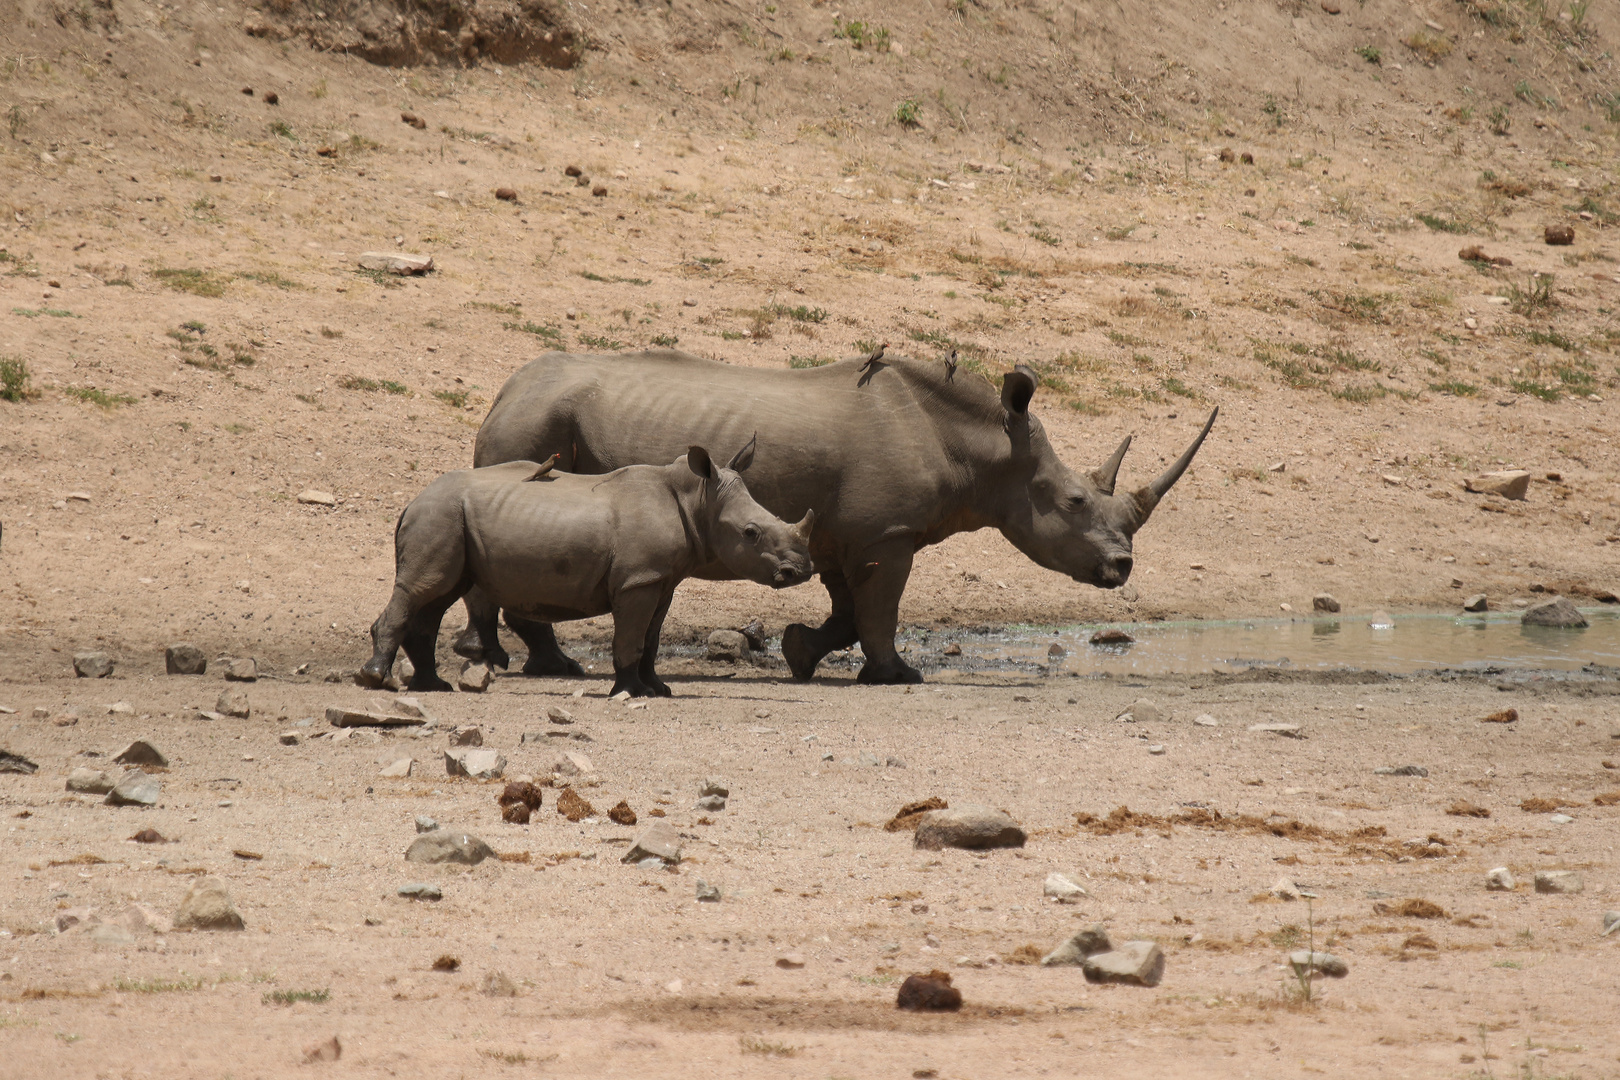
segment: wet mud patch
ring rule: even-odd
[[[959,1011],[946,1014],[900,1011],[886,990],[886,1000],[871,1003],[807,998],[736,998],[721,996],[626,1001],[579,1017],[613,1015],[639,1023],[656,1024],[684,1031],[755,1033],[772,1029],[803,1031],[836,1031],[855,1030],[929,1035],[961,1033],[970,1026],[1015,1020],[1028,1024],[1031,1017],[1025,1008],[966,1003]]]

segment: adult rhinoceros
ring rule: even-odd
[[[1105,463],[1088,473],[1076,473],[1057,458],[1038,419],[1027,411],[1038,381],[1023,365],[1004,376],[999,397],[989,381],[965,374],[951,379],[943,364],[896,356],[876,362],[863,374],[857,359],[799,371],[736,367],[671,350],[609,356],[547,353],[520,369],[501,388],[476,439],[475,466],[560,456],[561,467],[573,473],[602,473],[630,464],[668,462],[691,444],[741,445],[758,433],[760,449],[748,486],[759,503],[787,521],[815,510],[811,557],[831,598],[832,614],[819,628],[790,624],[783,636],[782,651],[795,678],[808,679],[823,656],[860,641],[866,658],[858,680],[867,683],[920,683],[921,674],[901,659],[894,646],[899,604],[917,550],[959,532],[995,527],[1034,562],[1084,583],[1111,589],[1124,585],[1132,570],[1132,537],[1188,466],[1216,419],[1213,411],[1196,440],[1161,476],[1133,493],[1115,495],[1116,474],[1131,440],[1127,437]],[[579,666],[560,652],[550,625],[514,617],[506,621],[531,649],[523,671],[530,674],[579,674]],[[481,640],[473,619],[455,647],[463,656],[505,658],[497,642]],[[717,565],[697,574],[719,579],[730,576]],[[489,602],[473,593],[467,606]]]

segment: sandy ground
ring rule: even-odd
[[[528,828],[501,824],[491,786],[441,777],[444,735],[277,742],[298,720],[368,696],[320,677],[358,665],[389,584],[396,513],[435,474],[468,464],[476,428],[501,382],[539,350],[678,347],[738,364],[777,367],[857,354],[874,342],[929,358],[958,350],[969,378],[1031,363],[1044,380],[1034,406],[1066,461],[1088,469],[1134,432],[1125,483],[1156,475],[1218,404],[1223,415],[1192,470],[1137,538],[1130,586],[1104,594],[1042,572],[989,532],[921,551],[900,616],[925,628],[1268,615],[1327,591],[1356,613],[1449,610],[1477,591],[1499,608],[1543,594],[1615,591],[1620,525],[1613,31],[1608,16],[1473,3],[1420,13],[1401,3],[1170,5],[1141,9],[698,4],[571,13],[584,62],[377,67],[275,29],[347,26],[348,8],[0,3],[0,373],[0,578],[0,745],[42,767],[0,780],[7,815],[0,1076],[250,1076],[299,1072],[304,1046],[337,1033],[346,1048],[331,1072],[866,1076],[1074,1074],[1615,1075],[1613,938],[1596,937],[1602,911],[1617,908],[1612,841],[1613,679],[1355,683],[967,679],[942,673],[913,691],[854,688],[845,665],[804,686],[779,671],[671,663],[678,699],[628,711],[599,699],[609,683],[498,680],[491,694],[432,700],[444,724],[479,723],[516,773],[545,774],[556,747],[518,744],[572,690],[601,782],[588,799],[667,811],[692,838],[678,874],[617,865],[625,828],[563,823],[548,805]],[[249,925],[243,934],[171,934],[118,948],[52,932],[57,911],[89,903],[106,917],[136,898],[171,914],[196,867],[224,876]],[[1170,961],[1158,989],[1104,988],[1006,959],[1096,921],[1160,942]],[[879,827],[903,802],[932,795],[1004,806],[1032,831],[1023,852],[922,854]],[[689,582],[677,596],[665,637],[680,644],[760,616],[770,633],[826,612],[822,591]],[[532,860],[429,875],[446,890],[436,906],[398,899],[413,816],[425,812]],[[115,810],[63,793],[64,774],[149,734],[175,759],[156,810]],[[1192,803],[1330,830],[1312,841],[1175,824],[1098,836],[1073,818],[1123,806],[1164,819]],[[162,675],[165,644],[259,659],[251,720],[199,721],[224,684]],[[1277,964],[1311,923],[1352,968],[1308,1006],[1293,1000]],[[891,1008],[900,977],[950,969],[969,1004],[957,1018],[904,1016]],[[370,250],[431,253],[434,273],[402,281],[357,272]],[[1463,479],[1513,465],[1533,473],[1526,501],[1467,494]],[[705,774],[730,778],[736,797],[706,826],[688,808]],[[1528,875],[1562,866],[1586,875],[1580,896],[1533,895]],[[1049,870],[1078,874],[1092,895],[1075,908],[1041,900]],[[94,647],[118,658],[109,682],[73,680],[70,655]],[[1319,894],[1314,905],[1250,902],[1285,873]],[[1111,718],[1143,693],[1171,714],[1146,730]],[[1570,825],[1518,809],[1524,797],[1571,799]],[[1440,904],[1443,921],[1376,914],[1414,896]],[[607,624],[561,627],[576,653],[601,646]],[[325,1004],[264,1005],[267,992],[331,989]],[[1484,893],[1483,872],[1505,864],[1522,880],[1514,894]],[[1401,862],[1404,841],[1434,834],[1445,855]],[[1304,742],[1247,731],[1263,721],[1301,722]],[[478,992],[491,969],[517,982],[516,999]],[[420,761],[410,781],[376,776],[401,753]],[[1428,779],[1373,776],[1376,766],[1426,765]],[[1488,820],[1445,815],[1459,797],[1491,809]],[[719,906],[692,899],[697,877],[721,885]],[[1574,228],[1571,246],[1544,244],[1548,224]],[[177,844],[125,843],[148,824]],[[1511,267],[1459,260],[1476,243]],[[1517,726],[1473,722],[1513,703]],[[337,496],[331,509],[297,502],[312,487]],[[905,769],[842,764],[866,751]]]

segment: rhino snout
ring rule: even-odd
[[[773,585],[777,587],[788,587],[796,585],[808,580],[811,575],[809,568],[790,564],[783,564],[778,567],[773,575]]]
[[[1098,568],[1096,575],[1096,585],[1105,588],[1117,588],[1125,584],[1133,570],[1134,560],[1130,555],[1124,555],[1104,560]]]

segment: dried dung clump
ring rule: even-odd
[[[925,975],[910,975],[902,984],[897,997],[897,1007],[902,1010],[917,1011],[959,1011],[962,1005],[962,994],[951,985],[951,974],[936,969]]]
[[[1514,708],[1507,708],[1481,718],[1480,723],[1513,723],[1518,721],[1519,717],[1518,711]]]
[[[162,843],[169,842],[156,829],[146,828],[129,837],[133,842],[145,844]]]
[[[948,809],[948,803],[942,798],[936,796],[905,804],[890,821],[885,824],[884,831],[892,832],[915,831],[917,825],[923,815],[932,810]]]
[[[1530,813],[1555,813],[1560,807],[1571,806],[1578,806],[1578,803],[1562,798],[1527,797],[1519,804],[1521,810]]]
[[[517,803],[525,804],[531,810],[539,809],[542,804],[542,790],[536,785],[530,782],[508,782],[497,799],[498,803],[504,807]]]
[[[1461,816],[1481,818],[1490,818],[1491,810],[1463,800],[1457,800],[1447,809],[1446,814],[1453,816]]]
[[[622,800],[608,811],[608,817],[614,823],[627,826],[634,826],[637,822],[637,816],[626,800]]]
[[[1594,806],[1609,806],[1620,805],[1620,790],[1615,790],[1598,795],[1592,800]]]
[[[502,819],[505,823],[528,825],[531,818],[531,810],[527,804],[520,801],[506,804],[502,809]]]
[[[1447,914],[1443,908],[1431,901],[1419,898],[1410,898],[1395,904],[1375,903],[1374,910],[1375,914],[1423,919],[1445,918]]]
[[[459,958],[448,954],[439,956],[432,964],[432,970],[447,973],[457,971],[461,965]]]
[[[1003,956],[1003,962],[1012,965],[1030,965],[1039,964],[1046,951],[1034,944],[1027,943],[1020,946]]]
[[[594,809],[589,802],[575,792],[572,787],[566,787],[558,796],[556,802],[556,811],[571,822],[578,822],[595,814]]]

